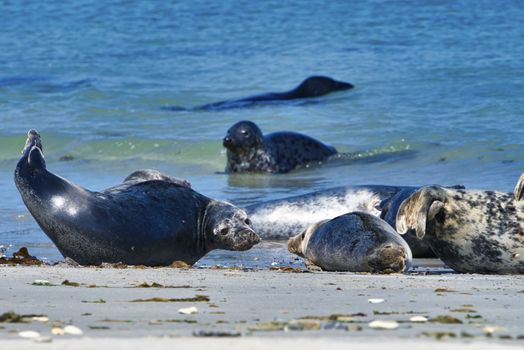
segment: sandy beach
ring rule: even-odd
[[[418,272],[402,275],[378,275],[343,273],[308,273],[299,269],[257,270],[198,268],[119,268],[71,267],[64,264],[55,266],[5,266],[0,268],[2,283],[0,287],[0,342],[5,349],[53,348],[58,349],[118,348],[136,349],[151,346],[157,349],[171,348],[175,345],[189,345],[193,348],[280,348],[298,347],[307,349],[322,346],[341,348],[350,344],[362,348],[385,349],[398,344],[408,348],[436,348],[495,349],[524,345],[524,276],[492,276]],[[183,315],[179,310],[192,308],[196,313]]]

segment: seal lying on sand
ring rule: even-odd
[[[393,227],[395,227],[396,212],[402,200],[418,189],[418,187],[371,185],[359,185],[333,188],[295,196],[259,203],[245,207],[251,220],[254,230],[264,239],[287,239],[299,232],[304,231],[309,226],[319,221],[336,217],[352,211],[360,211],[381,217]],[[435,256],[428,244],[423,240],[417,239],[413,230],[403,237],[408,243],[415,258],[431,258]]]
[[[456,271],[467,273],[520,274],[524,273],[524,202],[517,201],[511,193],[505,193],[490,191],[470,191],[444,188],[439,186],[430,186],[419,189],[403,202],[397,213],[396,225],[398,233],[403,233],[410,229],[415,229],[417,237],[426,239],[434,252],[443,262]]]
[[[305,258],[307,265],[315,265],[326,271],[377,272],[401,272],[410,268],[412,256],[410,248],[407,244],[389,224],[377,217],[366,213],[358,212],[353,212],[335,218],[331,220],[325,220],[312,225],[303,232],[288,241],[288,250],[293,253]]]
[[[231,127],[223,140],[223,145],[227,150],[227,163],[225,171],[229,173],[251,172],[274,173],[284,173],[299,167],[306,167],[312,164],[318,163],[337,153],[336,149],[306,135],[285,131],[272,133],[264,136],[258,126],[250,121],[240,121]]]
[[[354,86],[349,83],[335,80],[329,77],[321,76],[310,76],[294,89],[286,92],[272,92],[239,99],[222,101],[203,105],[193,108],[195,110],[212,110],[236,108],[244,107],[256,104],[277,101],[282,101],[299,99],[314,98],[328,94],[332,92],[352,89]],[[169,106],[164,109],[176,111],[188,109],[176,106]]]
[[[168,265],[176,260],[182,260],[192,265],[212,249],[247,250],[260,241],[251,227],[245,211],[228,203],[210,199],[192,190],[185,184],[180,184],[163,174],[160,179],[149,179],[160,175],[150,171],[135,172],[124,183],[101,192],[89,191],[47,171],[39,135],[35,130],[31,130],[22,156],[15,169],[15,182],[25,204],[42,229],[55,244],[64,257],[68,257],[81,264],[99,264],[103,262],[151,265]]]

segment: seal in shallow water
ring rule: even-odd
[[[349,83],[335,80],[329,77],[323,76],[312,76],[305,79],[302,83],[292,90],[285,92],[272,92],[239,99],[222,101],[203,105],[193,108],[196,110],[214,110],[236,108],[244,107],[256,104],[278,101],[283,101],[300,99],[315,98],[328,94],[332,92],[352,89],[354,86]],[[188,109],[176,106],[169,106],[164,109],[175,111],[186,110]]]
[[[378,217],[363,212],[353,212],[335,218],[331,220],[325,220],[312,225],[303,232],[288,241],[288,251],[303,257],[307,260],[307,264],[313,264],[327,271],[376,272],[401,272],[410,268],[412,258],[410,249],[407,244],[390,225]]]
[[[419,238],[424,238],[438,257],[451,268],[459,272],[470,273],[499,274],[524,274],[524,202],[515,200],[513,193],[504,193],[492,191],[472,191],[445,188],[438,186],[429,186],[419,189],[403,202],[398,211],[396,220],[397,232],[403,233],[413,228]]]
[[[317,164],[336,154],[336,149],[306,135],[285,131],[272,133],[264,136],[258,126],[250,121],[240,121],[231,127],[222,142],[227,151],[227,163],[225,171],[229,173],[251,172],[272,173],[285,173],[299,167],[306,167],[312,164]]]
[[[147,177],[159,175],[150,172],[136,173],[123,183],[101,192],[89,191],[47,171],[39,135],[35,130],[31,130],[22,156],[15,169],[15,182],[25,204],[42,229],[55,244],[64,257],[68,257],[81,264],[97,265],[103,262],[141,265],[168,265],[177,259],[193,264],[212,249],[247,250],[260,241],[252,228],[244,211],[228,203],[210,199],[173,180],[157,179],[151,180]]]

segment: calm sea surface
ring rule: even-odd
[[[519,175],[524,171],[524,19],[524,2],[520,1],[252,1],[117,1],[112,2],[72,1],[3,1],[0,5],[0,241],[7,254],[25,244],[33,254],[54,261],[62,257],[28,213],[13,183],[13,171],[29,128],[36,128],[42,134],[48,169],[91,190],[101,190],[119,182],[137,168],[154,168],[190,181],[194,189],[206,195],[243,205],[343,185],[366,184],[463,184],[467,187],[511,191]],[[409,150],[401,156],[386,157],[383,161],[336,164],[277,176],[229,175],[223,174],[226,158],[221,140],[232,123],[245,119],[257,122],[264,132],[289,130],[306,133],[347,152],[363,151],[369,154]],[[309,103],[299,102],[215,111],[168,111],[161,108],[170,105],[187,107],[266,92],[290,90],[309,75],[326,75],[355,84],[355,89],[326,96]],[[216,252],[202,263],[270,264],[274,259],[289,262],[281,244],[268,243],[251,253]],[[62,156],[72,156],[72,161],[59,161]]]

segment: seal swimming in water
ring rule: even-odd
[[[232,100],[228,100],[207,104],[193,108],[193,110],[214,110],[236,108],[244,107],[256,104],[278,101],[283,101],[300,99],[315,98],[337,91],[342,91],[351,89],[355,86],[349,83],[335,80],[332,78],[324,76],[312,76],[307,78],[295,88],[286,92],[273,92]],[[186,110],[186,108],[175,106],[168,106],[163,109],[175,111]]]
[[[288,240],[288,250],[306,259],[306,265],[315,265],[326,271],[377,272],[401,272],[407,270],[411,266],[412,254],[408,245],[391,226],[381,219],[370,214],[359,212],[353,212],[335,218],[331,220],[324,220],[312,225],[303,232]]]
[[[154,171],[139,171],[132,174],[123,183],[100,192],[89,191],[47,171],[40,136],[35,130],[30,130],[22,156],[15,169],[15,182],[26,206],[41,228],[55,244],[64,257],[68,257],[83,265],[97,265],[103,262],[115,263],[120,262],[137,265],[168,265],[178,259],[192,265],[212,249],[247,250],[260,241],[250,225],[246,212],[228,203],[211,199],[196,192],[180,181]]]
[[[227,163],[225,171],[229,173],[251,172],[272,173],[284,173],[300,167],[306,167],[312,164],[321,162],[338,153],[336,149],[306,135],[293,132],[282,131],[264,135],[257,125],[250,121],[240,121],[230,128],[223,140],[223,145],[227,150]]]
[[[439,186],[428,186],[418,190],[402,203],[397,213],[396,224],[397,231],[402,234],[413,228],[419,238],[424,238],[438,257],[450,267],[458,272],[492,274],[524,274],[524,202],[514,199],[514,194],[491,191],[479,191],[443,188]]]

